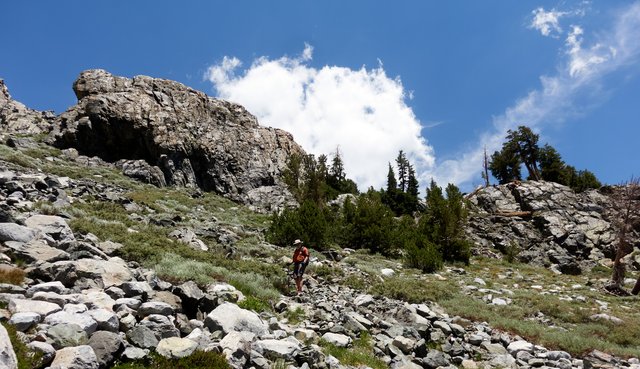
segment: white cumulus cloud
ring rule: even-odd
[[[366,190],[370,185],[377,189],[385,185],[388,162],[393,162],[399,150],[403,150],[414,164],[418,174],[430,171],[435,163],[433,149],[421,135],[422,125],[406,102],[409,97],[400,80],[386,75],[381,63],[376,68],[368,69],[364,67],[357,69],[335,66],[314,67],[310,65],[313,48],[307,43],[302,54],[296,57],[282,57],[277,59],[257,58],[247,70],[239,71],[241,63],[238,59],[226,57],[220,63],[210,66],[204,76],[212,83],[220,98],[240,103],[256,116],[262,125],[280,128],[292,133],[296,142],[300,143],[306,151],[317,155],[324,154],[331,155],[338,147],[344,159],[347,175],[358,183],[360,190]]]

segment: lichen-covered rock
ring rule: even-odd
[[[15,353],[7,331],[4,326],[0,325],[0,367],[3,368],[13,369],[17,368],[17,358]]]
[[[80,74],[73,87],[79,102],[59,117],[52,140],[59,147],[74,147],[87,156],[98,156],[108,161],[129,160],[144,160],[152,167],[157,167],[163,174],[167,185],[197,187],[270,210],[272,206],[292,203],[293,199],[281,182],[280,175],[290,154],[302,154],[303,150],[294,141],[290,134],[282,130],[260,126],[255,117],[239,105],[210,97],[176,82],[137,75],[132,79],[115,76],[103,70],[88,70]],[[161,182],[156,169],[139,166],[127,169],[134,176],[144,176],[149,181]],[[257,195],[265,192],[265,187],[277,189],[278,197]]]

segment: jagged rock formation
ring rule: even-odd
[[[48,133],[51,129],[52,122],[55,117],[54,112],[39,112],[28,108],[21,103],[12,99],[4,82],[4,80],[0,79],[0,134],[3,138],[5,133],[22,134],[35,134]]]
[[[279,179],[289,154],[304,152],[289,133],[278,129],[261,127],[254,116],[239,105],[210,97],[176,82],[142,76],[131,79],[114,76],[103,70],[90,70],[81,73],[73,86],[79,102],[59,117],[51,139],[54,144],[63,148],[73,147],[86,156],[97,156],[109,162],[126,161],[120,163],[133,177],[148,180],[153,183],[203,188],[263,209],[272,205],[281,206],[293,200]],[[160,170],[165,178],[157,178]],[[147,168],[140,160],[146,161]]]
[[[599,263],[610,260],[615,250],[616,232],[607,215],[611,212],[611,203],[609,197],[596,190],[592,190],[577,194],[567,187],[553,182],[535,181],[528,181],[484,188],[469,198],[474,207],[467,233],[477,246],[487,249],[496,249],[506,253],[517,251],[517,257],[522,261],[551,267],[563,273],[576,274]]]

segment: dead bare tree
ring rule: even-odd
[[[608,292],[620,295],[629,295],[623,288],[623,284],[625,275],[625,264],[623,258],[632,252],[634,247],[634,241],[638,236],[637,232],[640,224],[640,178],[632,177],[630,181],[621,185],[613,191],[612,198],[613,213],[610,219],[617,230],[617,245],[614,260],[611,281],[605,288]],[[636,294],[640,291],[640,277],[631,293]]]
[[[484,148],[484,153],[483,166],[482,179],[483,177],[485,183],[485,187],[489,187],[489,173],[488,166],[489,166],[488,162],[488,158],[486,149],[486,145]]]

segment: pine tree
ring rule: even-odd
[[[393,168],[389,162],[388,166],[387,183],[387,187],[386,192],[390,194],[391,193],[395,192],[398,188],[397,179],[396,181],[395,174]]]
[[[398,173],[398,187],[400,191],[405,192],[407,191],[408,177],[408,161],[404,153],[401,149],[396,160],[397,167]]]

